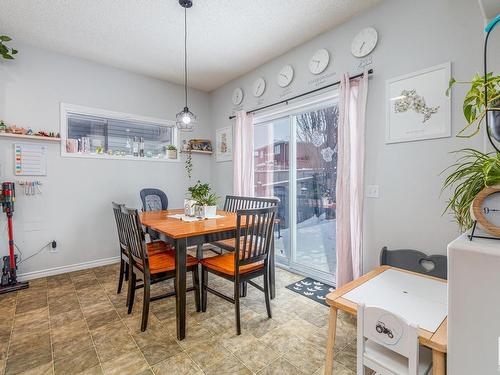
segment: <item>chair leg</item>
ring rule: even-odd
[[[205,266],[202,266],[202,284],[201,288],[202,296],[201,300],[202,304],[202,312],[206,312],[207,304],[207,288],[206,290],[208,283],[208,272]]]
[[[240,311],[240,305],[239,301],[240,295],[240,284],[239,280],[235,280],[234,285],[234,299],[235,311],[236,331],[237,335],[240,335],[241,333]]]
[[[125,263],[125,281],[128,281],[129,279],[129,265],[126,261]]]
[[[266,307],[268,318],[272,318],[270,300],[270,294],[269,281],[269,277],[268,272],[266,272],[263,277],[264,281],[264,290]]]
[[[244,281],[240,283],[240,297],[245,297],[247,296],[248,284],[246,281]]]
[[[200,294],[199,272],[199,270],[197,266],[193,268],[192,273],[192,277],[195,290],[194,289],[195,299],[196,311],[199,312],[201,311]]]
[[[129,284],[129,289],[128,314],[131,314],[133,307],[135,297],[136,283],[136,277],[135,273],[131,272],[130,271]]]
[[[144,275],[143,286],[144,291],[143,306],[142,316],[141,331],[143,332],[146,330],[148,321],[149,314],[150,294],[150,280],[149,275]]]
[[[125,270],[125,261],[122,259],[120,259],[120,267],[118,284],[117,289],[117,294],[120,294],[122,288]]]

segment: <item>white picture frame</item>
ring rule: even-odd
[[[233,144],[233,137],[232,126],[221,128],[216,130],[216,162],[222,162],[231,161],[233,152],[232,146]]]
[[[451,137],[451,102],[446,93],[451,75],[451,62],[442,64],[390,79],[386,81],[386,127],[385,140],[386,144]]]

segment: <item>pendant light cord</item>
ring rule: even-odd
[[[188,105],[188,99],[187,84],[188,80],[187,63],[187,8],[183,8],[185,9],[185,25],[184,42],[185,46],[184,61],[184,73],[185,77],[184,81],[185,85],[185,106],[187,109]]]

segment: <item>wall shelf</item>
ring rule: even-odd
[[[193,154],[206,154],[208,155],[213,154],[213,151],[208,151],[194,150],[189,151]],[[181,153],[189,153],[186,151],[181,151]]]
[[[30,135],[17,134],[0,132],[0,138],[10,138],[17,139],[34,140],[41,141],[56,142],[60,142],[62,138],[56,137],[46,137],[42,136]]]

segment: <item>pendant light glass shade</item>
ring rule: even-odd
[[[189,111],[188,104],[188,86],[187,88],[188,81],[187,58],[187,8],[192,6],[192,0],[179,0],[179,4],[184,8],[185,17],[184,18],[184,24],[185,28],[184,33],[184,80],[185,102],[185,106],[183,110],[176,115],[176,127],[181,131],[193,131],[196,120],[196,115]]]
[[[195,115],[190,111],[189,111],[188,107],[184,107],[184,109],[176,115],[176,125],[179,130],[184,131],[193,131],[195,122],[196,122],[196,115]]]

